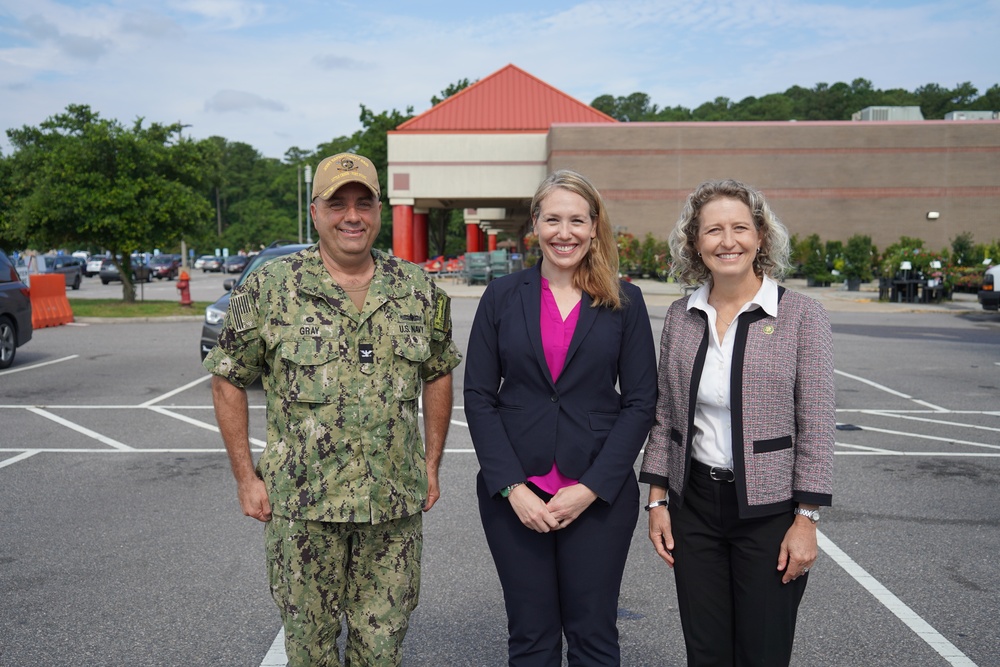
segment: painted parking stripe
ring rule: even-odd
[[[897,414],[893,412],[874,410],[865,410],[863,413],[899,419],[917,421],[942,425],[996,432],[1000,432],[1000,428],[992,427],[935,419],[904,414]]]
[[[821,532],[817,529],[817,538],[819,547],[881,603],[946,660],[950,664],[956,667],[976,667],[975,663],[944,637],[860,566]]]
[[[284,631],[283,627],[278,633],[259,667],[286,667],[287,663],[287,659],[284,647]]]
[[[0,461],[0,468],[2,468],[28,458],[39,452],[35,451],[26,451],[5,460]]]
[[[62,358],[16,368],[0,371],[0,376],[36,369],[45,366],[70,360],[78,357],[80,355],[71,355]]]
[[[910,400],[929,408],[936,412],[948,412],[948,409],[917,399],[912,396],[895,390],[867,379],[841,371],[835,369],[834,372],[844,377],[869,385],[887,393]]]
[[[1000,445],[971,441],[961,440],[953,438],[933,436],[920,433],[897,431],[896,430],[884,429],[862,425],[864,431],[904,436],[914,438],[944,442],[951,444],[981,447],[1000,450]]]
[[[217,425],[205,422],[180,414],[174,412],[165,408],[159,407],[150,407],[149,409],[160,414],[174,418],[194,426],[218,433],[220,432]],[[251,437],[249,439],[250,443],[258,446],[262,448],[266,445],[266,441]]]
[[[112,447],[122,451],[133,451],[135,450],[131,447],[87,428],[69,421],[40,408],[34,407],[28,407],[28,411],[57,423]]]
[[[141,404],[137,407],[148,407],[182,392],[188,389],[204,382],[213,376],[210,374],[199,378],[198,379],[152,399]]]

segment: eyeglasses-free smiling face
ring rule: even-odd
[[[312,205],[313,218],[322,249],[339,265],[345,265],[357,262],[369,253],[380,230],[381,224],[381,204],[367,187],[359,183],[349,183],[342,186],[327,200],[317,198]]]
[[[729,198],[718,198],[704,205],[700,211],[698,232],[695,247],[714,280],[740,281],[752,279],[755,275],[753,265],[763,237],[755,227],[749,206],[738,200]]]
[[[543,256],[543,262],[548,264],[551,269],[562,271],[575,271],[590,250],[592,239],[596,237],[596,225],[590,216],[590,206],[582,196],[562,188],[556,188],[542,200],[537,217],[534,222],[534,230],[537,235]]]

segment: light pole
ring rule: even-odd
[[[302,215],[302,168],[300,164],[297,168],[297,194],[298,216],[297,220],[298,224],[298,243],[302,244],[303,238]]]
[[[306,164],[304,168],[304,176],[306,188],[306,194],[307,198],[311,205],[307,206],[307,225],[306,229],[307,235],[307,243],[311,244],[312,242],[311,232],[312,228],[311,215],[311,206],[312,197],[311,193],[312,175],[311,165]]]

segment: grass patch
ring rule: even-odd
[[[101,317],[110,318],[188,316],[203,316],[206,308],[212,302],[194,302],[192,306],[186,307],[181,306],[178,301],[165,301],[153,300],[139,301],[129,304],[120,299],[77,299],[70,302],[74,317]]]

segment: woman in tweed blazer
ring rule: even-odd
[[[826,312],[816,301],[776,285],[788,263],[789,237],[759,192],[737,181],[705,182],[691,194],[670,238],[675,276],[699,289],[670,306],[662,333],[656,418],[643,459],[640,480],[649,484],[649,536],[658,554],[674,571],[689,665],[787,665],[790,661],[797,609],[818,552],[815,524],[819,506],[831,504],[835,408],[832,335]]]

